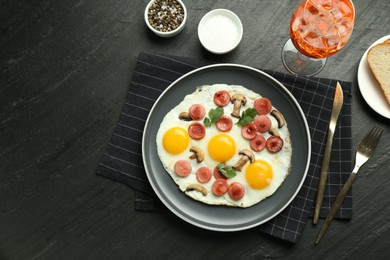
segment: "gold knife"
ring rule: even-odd
[[[326,182],[327,180],[329,164],[334,133],[338,118],[342,107],[343,101],[343,92],[341,86],[339,82],[337,82],[336,87],[333,105],[332,109],[331,114],[330,122],[327,134],[327,140],[324,154],[322,164],[320,177],[318,189],[317,193],[313,223],[317,224],[322,203],[323,199]]]

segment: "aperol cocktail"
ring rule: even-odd
[[[336,53],[343,48],[349,39],[352,33],[354,24],[355,13],[353,4],[351,0],[304,0],[297,8],[294,12],[290,24],[290,40],[286,44],[283,51],[283,61],[287,69],[293,73],[301,75],[313,75],[320,71],[325,64],[326,58]]]

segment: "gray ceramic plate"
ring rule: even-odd
[[[142,150],[144,164],[148,179],[160,200],[175,214],[182,219],[196,226],[206,229],[218,231],[235,231],[247,229],[261,224],[272,218],[282,211],[294,198],[303,184],[309,166],[311,149],[309,129],[303,113],[296,100],[286,88],[278,81],[264,72],[245,66],[233,64],[219,64],[199,68],[183,76],[174,82],[163,92],[154,105],[147,119],[143,136]],[[169,111],[184,99],[185,95],[195,92],[196,86],[216,84],[219,83],[241,85],[269,98],[275,107],[281,110],[289,126],[293,148],[292,165],[291,172],[282,185],[273,195],[254,206],[246,209],[220,206],[210,206],[193,200],[180,191],[172,179],[165,171],[157,154],[156,139],[157,131],[162,120]]]

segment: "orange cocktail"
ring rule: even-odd
[[[351,0],[307,0],[302,2],[294,12],[290,24],[290,33],[291,39],[295,47],[304,55],[315,58],[325,58],[338,52],[347,42],[352,34],[354,23],[355,14],[353,4]]]

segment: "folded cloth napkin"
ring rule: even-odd
[[[151,188],[144,170],[142,158],[142,135],[146,119],[151,108],[158,97],[172,82],[184,74],[199,67],[212,64],[212,62],[194,58],[146,53],[140,53],[127,96],[119,119],[110,141],[98,167],[97,174],[126,184],[135,190],[135,210],[151,211],[165,208],[164,207]],[[326,138],[337,80],[311,77],[303,77],[267,70],[262,70],[281,82],[293,95],[297,100],[305,114],[310,129],[312,150],[310,165],[307,176],[301,189],[290,205],[276,217],[256,228],[262,232],[290,242],[296,242],[312,212],[318,184]],[[348,177],[352,169],[351,112],[351,83],[340,81],[344,94],[344,103],[335,132],[329,169],[329,175],[320,216],[325,218],[333,201]],[[350,191],[335,218],[348,219],[352,217],[352,199]]]

